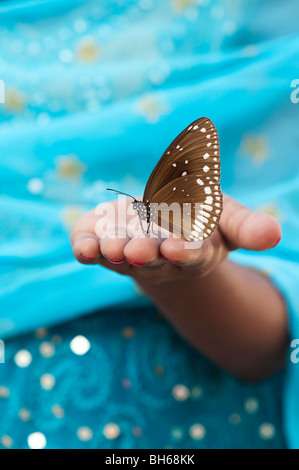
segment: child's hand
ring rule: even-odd
[[[139,237],[125,239],[112,237],[98,238],[95,233],[95,227],[100,218],[92,211],[78,221],[72,232],[72,242],[74,254],[82,264],[100,264],[110,269],[133,277],[162,313],[185,338],[199,350],[217,364],[243,379],[254,381],[259,380],[278,370],[284,363],[288,340],[287,317],[284,299],[267,277],[252,269],[225,260],[230,250],[241,248],[252,250],[266,250],[275,246],[280,241],[281,229],[277,221],[269,215],[253,212],[226,195],[224,199],[224,207],[219,227],[198,249],[186,249],[187,242],[173,237],[162,241],[152,238]]]
[[[100,217],[92,211],[81,218],[74,226],[71,237],[74,254],[78,261],[85,264],[100,264],[119,273],[129,275],[139,281],[154,283],[159,283],[191,277],[204,277],[209,273],[222,261],[227,257],[229,251],[239,248],[244,248],[250,250],[266,250],[275,246],[279,242],[281,235],[280,226],[276,220],[270,216],[262,213],[255,213],[226,195],[224,201],[224,206],[219,227],[209,239],[205,240],[200,248],[194,249],[186,249],[188,242],[175,238],[163,239],[147,238],[143,236],[132,238],[112,238],[106,237],[99,240],[95,233],[95,226]],[[132,204],[128,199],[127,204]],[[117,206],[116,200],[113,206]]]

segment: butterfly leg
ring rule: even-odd
[[[158,238],[159,236],[159,232],[157,231],[156,233],[154,230],[154,220],[152,220],[150,224],[149,223],[149,227],[151,224],[151,231],[153,234],[154,235]]]
[[[145,229],[144,229],[142,220],[140,218],[140,224],[143,234],[147,236],[148,234],[149,226],[146,231]]]

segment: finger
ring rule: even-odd
[[[96,264],[101,256],[99,241],[97,237],[88,232],[78,232],[74,240],[73,247],[73,253],[78,261],[84,264]]]
[[[272,248],[277,245],[281,238],[281,228],[279,223],[270,215],[259,212],[254,212],[245,206],[228,196],[224,196],[224,207],[220,221],[219,228],[225,239],[230,250],[241,248],[249,250],[262,251]]]
[[[124,237],[119,237],[115,236],[111,237],[108,236],[100,240],[100,247],[102,255],[110,262],[114,264],[122,264],[126,259],[124,252],[126,246],[130,239],[128,236]]]
[[[95,233],[95,226],[98,219],[93,210],[81,217],[79,220],[74,226],[71,233],[71,241],[74,255],[79,262],[86,264],[95,264],[101,256],[99,240]]]
[[[215,232],[209,240],[202,242],[188,242],[181,239],[171,238],[164,241],[160,248],[161,255],[170,262],[181,267],[187,267],[204,265],[221,261],[227,254],[227,249],[223,242],[222,238],[219,232]]]
[[[146,238],[141,237],[139,238],[134,238],[129,241],[125,247],[124,254],[126,258],[129,263],[135,266],[142,266],[146,265],[155,266],[165,263],[165,261],[160,258],[160,253],[159,249],[161,241],[160,239],[146,237]]]

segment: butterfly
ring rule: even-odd
[[[211,119],[204,117],[194,121],[177,136],[165,151],[149,177],[144,191],[143,200],[139,201],[128,194],[108,188],[107,189],[133,198],[133,209],[137,211],[142,229],[145,234],[150,234],[150,226],[154,232],[154,224],[161,228],[165,228],[170,232],[188,241],[202,241],[211,236],[218,226],[223,208],[223,198],[220,185],[220,170],[219,139],[217,131]],[[147,230],[143,226],[143,222],[147,223]]]

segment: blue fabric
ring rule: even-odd
[[[0,386],[0,448],[31,448],[37,433],[42,434],[47,448],[182,448],[186,449],[203,448],[251,448],[262,449],[285,448],[281,418],[281,391],[284,377],[280,374],[257,385],[248,385],[221,371],[189,346],[152,307],[123,309],[114,307],[52,328],[9,340],[6,345],[6,363]],[[90,343],[90,350],[81,356],[76,355],[70,347],[72,340],[82,334]],[[27,367],[19,367],[21,356],[26,363]]]
[[[223,190],[254,209],[269,212],[278,218],[283,228],[283,239],[278,247],[266,253],[232,253],[232,259],[265,271],[285,296],[290,316],[291,338],[298,338],[298,178],[298,106],[291,101],[291,82],[299,76],[299,38],[297,24],[299,6],[288,0],[283,5],[277,0],[266,0],[262,6],[255,0],[234,2],[222,0],[196,2],[192,0],[88,1],[3,1],[0,6],[0,78],[5,84],[5,103],[0,104],[0,130],[1,144],[0,167],[0,257],[0,338],[8,340],[42,326],[51,327],[99,309],[125,304],[141,306],[147,303],[131,280],[98,267],[82,267],[73,258],[69,241],[69,228],[81,214],[110,197],[104,189],[110,186],[139,195],[153,167],[170,141],[190,122],[201,116],[208,116],[214,121],[220,136]],[[296,389],[299,368],[288,359],[284,414],[288,445],[298,448]],[[0,365],[5,383],[7,367]]]

